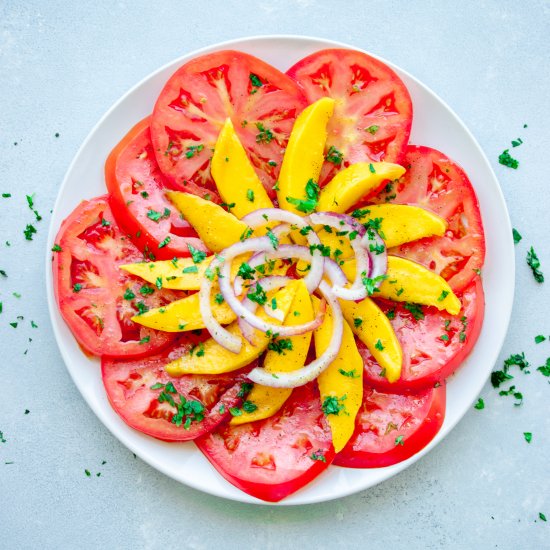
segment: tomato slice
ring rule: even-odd
[[[145,252],[149,259],[167,259],[189,255],[188,243],[199,250],[207,250],[188,222],[183,219],[170,201],[164,196],[165,180],[158,167],[150,137],[150,116],[132,128],[113,150],[106,161],[105,174],[111,209],[118,223],[126,232],[139,249]],[[219,202],[219,197],[212,192],[208,194],[202,187],[186,189]]]
[[[474,190],[465,172],[454,162],[442,153],[432,148],[421,146],[408,146],[403,164],[408,170],[395,186],[389,185],[375,202],[388,202],[420,206],[446,219],[449,225],[444,236],[428,238],[399,246],[389,250],[390,254],[401,256],[422,264],[444,277],[455,292],[459,292],[467,287],[483,264],[485,255],[485,238],[479,204]]]
[[[246,493],[263,500],[271,502],[277,502],[301,488],[325,470],[334,458],[330,429],[326,421],[321,408],[318,391],[315,384],[309,384],[294,390],[291,396],[280,411],[274,417],[238,426],[223,426],[216,431],[195,441],[199,448],[224,478]]]
[[[152,141],[160,168],[174,189],[184,189],[188,181],[211,189],[215,188],[210,173],[210,159],[219,133],[226,119],[230,117],[241,141],[258,175],[271,197],[276,195],[272,188],[278,176],[283,155],[295,118],[307,104],[300,90],[293,80],[262,60],[241,52],[227,50],[204,55],[191,60],[175,72],[165,85],[155,105],[151,126]]]
[[[424,448],[435,436],[441,427],[445,418],[446,389],[444,383],[441,386],[424,390],[418,394],[406,395],[383,393],[365,386],[363,402],[356,419],[356,430],[347,445],[335,458],[334,464],[352,468],[374,468],[388,466],[404,461]]]
[[[457,370],[473,348],[481,330],[484,314],[484,296],[481,280],[478,276],[460,296],[463,308],[457,316],[453,316],[444,311],[439,311],[434,307],[422,307],[424,318],[416,320],[412,313],[400,304],[383,300],[377,300],[378,304],[390,320],[403,350],[403,365],[400,379],[390,384],[381,372],[381,367],[362,343],[358,341],[358,347],[365,364],[365,378],[370,386],[382,391],[401,393],[431,387],[443,381]]]
[[[328,137],[326,147],[326,160],[318,183],[322,186],[329,182],[339,170],[357,162],[382,161],[400,163],[409,139],[413,112],[411,98],[405,85],[392,69],[380,61],[362,52],[344,49],[329,49],[316,52],[298,62],[286,72],[303,88],[307,101],[311,103],[325,96],[333,97],[336,101],[334,113],[328,125]]]
[[[167,441],[189,441],[210,432],[220,424],[231,417],[230,408],[239,406],[242,401],[242,383],[246,380],[242,371],[221,375],[187,375],[177,378],[172,378],[165,372],[164,365],[187,352],[202,339],[187,335],[179,338],[175,345],[159,354],[140,359],[125,360],[108,358],[102,359],[102,377],[109,400],[114,409],[128,425],[150,436]],[[178,417],[178,404],[200,403],[194,406],[201,416],[196,416],[191,405],[180,407],[184,414]]]
[[[169,344],[174,338],[173,334],[156,331],[141,326],[130,320],[140,309],[159,307],[178,298],[174,291],[154,288],[143,284],[118,268],[119,265],[143,260],[143,256],[117,226],[108,204],[106,195],[87,201],[83,201],[62,224],[55,241],[62,249],[54,254],[53,265],[54,288],[61,314],[76,339],[86,352],[95,355],[134,357],[147,355]]]

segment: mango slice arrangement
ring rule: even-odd
[[[220,131],[212,159],[212,175],[221,198],[230,209],[186,192],[170,191],[167,196],[213,254],[193,252],[190,258],[122,265],[122,269],[152,284],[160,280],[164,288],[194,292],[183,298],[133,317],[135,323],[167,332],[187,332],[206,327],[211,337],[201,345],[201,354],[187,352],[164,365],[167,373],[174,377],[190,374],[214,375],[236,371],[263,356],[263,364],[251,370],[246,377],[254,383],[246,401],[255,405],[231,420],[233,426],[271,417],[281,408],[294,389],[317,379],[322,404],[334,413],[327,416],[336,453],[345,447],[352,435],[363,394],[363,362],[354,337],[364,344],[381,366],[387,381],[393,382],[400,378],[403,356],[399,341],[388,318],[370,297],[433,306],[454,316],[462,309],[460,301],[444,278],[415,262],[387,254],[388,248],[446,232],[446,220],[418,206],[383,204],[352,210],[361,198],[377,190],[387,182],[399,179],[406,170],[400,165],[385,162],[355,163],[340,171],[322,190],[317,184],[324,159],[327,127],[334,110],[334,99],[323,98],[309,105],[296,119],[284,156],[276,191],[279,208],[275,207],[254,169],[229,118]],[[316,358],[308,360],[308,350],[313,339]]]

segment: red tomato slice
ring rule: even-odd
[[[325,470],[334,458],[334,450],[332,446],[331,433],[322,411],[318,391],[313,383],[294,390],[291,396],[280,411],[271,418],[239,426],[223,426],[219,430],[195,441],[199,448],[224,478],[246,493],[265,501],[276,502],[297,491]]]
[[[389,201],[398,204],[417,205],[429,210],[446,219],[449,225],[447,231],[443,237],[426,238],[412,243],[407,243],[389,250],[390,254],[404,257],[422,264],[444,277],[455,292],[460,292],[467,287],[483,264],[485,255],[485,243],[483,226],[477,197],[465,172],[455,163],[437,150],[422,146],[409,146],[403,163],[408,171],[397,184],[388,186],[386,191],[375,202]]]
[[[288,77],[263,61],[245,53],[234,51],[220,51],[195,58],[184,65],[168,80],[155,105],[151,126],[152,141],[160,168],[174,189],[184,189],[187,182],[214,189],[209,167],[210,159],[219,133],[226,119],[230,117],[241,141],[257,173],[269,194],[273,197],[275,193],[272,188],[279,174],[281,161],[295,118],[307,104],[298,86]]]
[[[298,62],[286,72],[304,89],[307,100],[311,103],[327,95],[336,100],[334,114],[329,122],[326,149],[328,160],[324,163],[319,183],[323,186],[330,181],[339,170],[357,162],[382,161],[400,163],[409,139],[413,111],[411,99],[406,87],[393,70],[383,63],[362,52],[343,49],[329,49],[316,52]]]
[[[124,360],[104,358],[102,362],[102,373],[104,385],[110,402],[114,409],[129,426],[155,438],[167,441],[185,441],[194,439],[211,431],[224,421],[230,418],[230,408],[240,406],[242,399],[241,387],[245,379],[243,372],[221,375],[187,375],[177,378],[170,377],[164,370],[165,365],[188,351],[199,342],[200,338],[186,336],[180,337],[175,345],[162,353],[141,359]],[[202,420],[198,420],[191,407],[180,407],[185,414],[177,416],[178,410],[177,405],[183,402],[180,396],[184,397],[183,403],[199,402],[198,410],[202,409]],[[173,388],[165,387],[172,382]]]
[[[199,250],[207,250],[188,222],[183,220],[176,208],[164,195],[165,181],[158,167],[150,138],[150,116],[134,126],[113,150],[106,161],[105,173],[110,205],[117,222],[127,233],[139,249],[145,252],[149,259],[168,259],[189,255],[188,243]],[[188,188],[187,192],[195,192],[203,197],[208,194],[204,188]],[[210,198],[219,201],[217,195],[210,193]]]
[[[445,384],[435,388],[427,389],[415,395],[404,395],[383,393],[365,386],[363,402],[356,419],[356,430],[347,445],[335,458],[334,464],[352,468],[374,468],[387,466],[404,461],[423,449],[435,436],[443,424],[445,415],[446,393]]]
[[[378,299],[378,304],[386,314],[390,313],[391,322],[403,350],[403,365],[400,379],[390,384],[385,377],[381,375],[381,368],[365,346],[358,342],[359,349],[365,364],[365,376],[369,385],[381,391],[398,392],[417,391],[422,388],[433,387],[437,382],[442,383],[445,379],[456,371],[471,351],[480,333],[484,315],[484,296],[481,280],[478,276],[460,296],[463,308],[456,317],[432,307],[423,307],[424,319],[415,320],[411,312],[400,304]]]
[[[138,301],[145,308],[159,307],[178,298],[175,292],[163,289],[159,290],[141,282],[117,268],[121,264],[143,261],[143,256],[116,225],[106,197],[102,196],[80,204],[62,224],[55,241],[61,248],[60,252],[54,253],[53,270],[55,292],[62,316],[80,345],[90,354],[129,357],[144,356],[161,348],[173,341],[174,335],[142,327],[130,320],[138,311]]]

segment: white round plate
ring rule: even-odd
[[[60,224],[80,201],[106,193],[103,174],[104,161],[111,150],[133,125],[151,112],[158,94],[166,81],[179,66],[197,55],[229,48],[250,53],[285,71],[301,58],[317,50],[332,47],[360,48],[323,39],[294,36],[266,36],[240,39],[211,46],[188,54],[157,70],[124,95],[102,118],[92,130],[76,155],[61,186],[51,221],[46,261],[48,303],[55,336],[68,370],[83,397],[104,425],[127,447],[150,465],[176,480],[207,493],[243,502],[264,503],[238,490],[223,479],[195,447],[193,443],[171,444],[155,440],[128,427],[111,408],[102,385],[99,360],[85,357],[59,314],[53,293],[50,251]],[[469,409],[481,390],[495,363],[506,334],[512,307],[514,287],[514,256],[510,222],[501,190],[487,159],[475,139],[453,111],[432,91],[406,72],[386,61],[382,60],[394,69],[408,87],[413,100],[414,114],[411,143],[435,147],[459,163],[466,171],[478,195],[485,229],[487,252],[483,275],[486,303],[485,321],[477,344],[459,371],[448,383],[446,417],[441,430],[428,446],[406,461],[393,466],[376,469],[346,469],[333,466],[306,487],[284,500],[281,505],[309,504],[339,498],[371,487],[402,471],[439,444]]]

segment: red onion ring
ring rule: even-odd
[[[248,378],[253,382],[266,386],[278,388],[294,388],[305,384],[317,378],[336,358],[340,350],[343,336],[343,325],[344,321],[343,316],[338,300],[327,283],[324,280],[319,286],[319,290],[329,305],[332,309],[333,323],[333,332],[327,348],[323,354],[304,367],[295,371],[289,372],[279,372],[273,373],[259,367],[255,368],[248,374]]]

